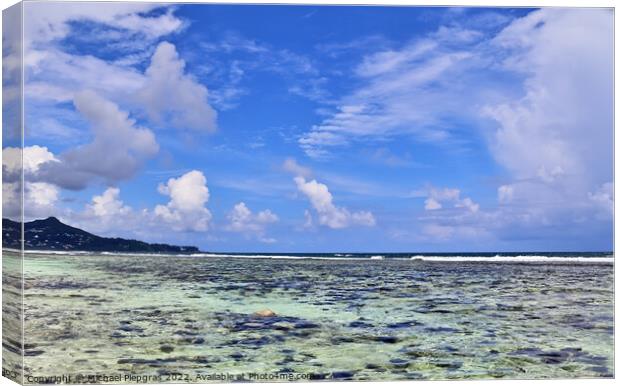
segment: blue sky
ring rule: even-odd
[[[612,249],[613,12],[605,9],[524,9],[388,7],[193,5],[166,6],[136,3],[79,3],[68,6],[52,3],[26,3],[25,38],[26,218],[53,216],[98,234],[198,246],[211,251],[463,251],[608,250]],[[9,175],[14,168],[8,160],[2,166]],[[9,182],[3,193],[10,198],[12,186]],[[8,49],[3,53],[5,60],[15,53]]]

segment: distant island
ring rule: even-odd
[[[200,252],[198,248],[193,246],[179,246],[155,243],[153,244],[131,239],[101,237],[63,223],[55,217],[48,218],[24,223],[25,237],[25,249],[38,250],[77,251],[106,252],[147,253],[195,253]],[[4,248],[20,249],[20,223],[3,217],[2,224],[3,239],[2,244]]]

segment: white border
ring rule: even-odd
[[[238,0],[200,1],[186,1],[176,0],[162,1],[132,0],[136,2],[159,3],[186,3],[229,4],[279,4],[302,5],[370,5],[387,6],[391,5],[410,6],[466,6],[489,7],[602,7],[615,8],[615,2],[611,0],[551,0],[541,1],[523,0],[502,2],[489,0],[477,0],[473,1],[461,0],[450,0],[446,1],[432,0],[419,1],[405,0],[401,1],[393,0],[292,0],[285,1],[261,0],[242,1]],[[454,386],[457,382],[472,386],[485,385],[491,386],[498,385],[541,385],[550,386],[573,385],[611,385],[616,383],[615,379],[562,379],[558,380],[492,380],[426,381],[352,382],[326,382],[322,381],[308,382],[296,382],[295,385],[314,386],[320,385],[331,386],[362,385],[392,386],[399,385],[421,385]],[[614,112],[618,110],[620,106],[617,96],[619,82],[615,76],[618,60],[618,30],[614,28]],[[618,161],[615,156],[615,150],[618,146],[619,141],[615,133],[615,112],[614,115],[614,182],[619,181],[617,177]],[[614,373],[620,372],[618,353],[615,351],[614,364]],[[0,386],[17,384],[4,377],[0,377]],[[619,280],[616,267],[614,265],[614,289],[618,287]],[[2,3],[2,10],[19,2],[18,1],[12,0]],[[618,232],[614,218],[614,246],[618,244]],[[277,385],[290,384],[287,382],[280,383],[253,383],[257,385]],[[614,213],[617,213],[618,205],[614,188]],[[614,334],[614,345],[618,348],[618,330]],[[79,2],[86,1],[93,2],[97,0],[64,0]],[[614,327],[617,319],[617,309],[615,309],[614,318]],[[119,2],[123,0],[110,0],[110,2]],[[0,17],[0,31],[3,25]],[[150,384],[154,385],[174,385],[172,384]],[[187,386],[187,384],[178,384],[182,386]],[[0,110],[0,123],[2,114]],[[0,41],[0,52],[2,47]]]

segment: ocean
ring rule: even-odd
[[[613,376],[613,256],[609,253],[494,253],[440,254],[436,253],[290,254],[211,253],[191,255],[140,255],[28,252],[24,261],[24,335],[25,345],[24,368],[28,383],[42,383],[64,375],[63,383],[195,382],[344,380],[600,378]],[[4,316],[4,348],[15,348],[18,325],[20,264],[15,254],[4,251],[4,301],[15,311]],[[18,354],[3,357],[3,368],[20,370]],[[268,308],[274,315],[261,318],[254,313]]]

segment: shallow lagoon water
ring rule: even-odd
[[[613,377],[613,266],[608,264],[542,264],[352,259],[348,260],[252,259],[233,257],[71,255],[27,255],[25,261],[25,348],[24,367],[27,374],[40,377],[68,374],[125,374],[163,376],[157,382],[204,382],[197,375],[267,373],[311,374],[313,379],[394,380],[416,379],[549,378]],[[268,308],[278,313],[276,317],[254,317],[253,312]],[[186,374],[187,378],[165,378],[172,373]]]

